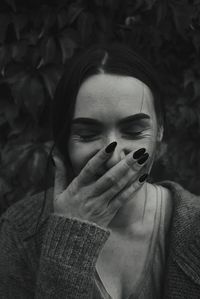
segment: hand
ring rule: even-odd
[[[122,160],[106,172],[104,167],[105,162],[111,157],[112,153],[107,153],[104,148],[97,153],[94,157],[92,157],[81,171],[79,175],[66,187],[66,170],[62,159],[57,156],[54,157],[56,168],[54,191],[54,213],[66,217],[75,217],[81,220],[85,220],[90,221],[102,226],[107,227],[110,222],[119,209],[123,205],[126,203],[142,184],[138,179],[141,175],[142,164],[149,158],[147,153],[143,154],[138,160],[133,158],[133,153],[135,158],[137,155],[132,152],[129,154]],[[102,173],[105,172],[101,177],[94,182],[94,177],[96,177],[97,173]],[[143,153],[146,150],[142,150]]]

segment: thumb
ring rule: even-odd
[[[56,157],[54,154],[53,158],[55,165],[55,170],[54,187],[54,199],[56,200],[59,195],[66,189],[67,185],[67,177],[66,168],[64,163],[62,159],[56,155]]]

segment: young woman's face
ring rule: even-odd
[[[144,147],[153,159],[156,143],[161,137],[158,129],[152,94],[148,86],[136,78],[105,74],[99,74],[91,77],[82,84],[79,90],[77,97],[68,146],[69,155],[75,175],[78,175],[81,170],[90,159],[101,149],[113,141],[117,141],[117,146],[112,156],[106,163],[107,170],[116,164],[128,154]],[[146,167],[151,167],[151,157]]]

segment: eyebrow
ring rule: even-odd
[[[131,115],[127,117],[123,118],[123,119],[118,121],[118,125],[123,125],[128,123],[131,122],[139,121],[145,119],[150,120],[150,116],[147,114],[142,113],[138,113],[138,114]],[[94,125],[99,126],[103,124],[98,120],[91,118],[86,118],[80,117],[72,120],[72,124],[79,124]]]

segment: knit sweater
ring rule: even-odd
[[[0,299],[27,299],[34,298],[71,299],[80,298],[87,299],[92,298],[92,293],[94,282],[95,263],[102,248],[110,235],[110,231],[94,223],[73,218],[64,218],[53,213],[53,187],[47,191],[47,204],[40,221],[36,237],[32,237],[42,204],[43,192],[22,200],[10,207],[0,219]],[[167,261],[163,293],[163,299],[173,298],[190,299],[200,298],[200,198],[183,189],[180,185],[167,181],[160,184],[171,190],[173,201],[173,213],[169,233],[169,241]]]

